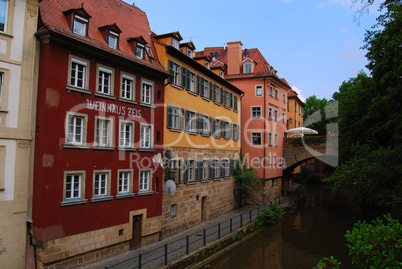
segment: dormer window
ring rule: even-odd
[[[144,59],[144,45],[143,45],[139,43],[137,43],[136,46],[135,53],[136,57],[140,59]]]
[[[192,50],[188,49],[187,50],[187,56],[191,58],[193,57],[193,53]]]
[[[152,50],[149,46],[145,46],[148,57],[153,59],[154,57]]]
[[[108,39],[108,43],[109,47],[114,48],[112,49],[117,49],[118,47],[118,38],[120,36],[116,33],[112,31],[109,31]]]
[[[179,49],[179,41],[177,39],[173,38],[172,39],[172,46],[177,49]]]
[[[80,16],[76,15],[74,15],[73,28],[73,32],[76,34],[83,36],[87,36],[88,20]]]
[[[253,72],[253,63],[244,63],[243,68],[243,73],[246,74],[252,74]]]
[[[218,71],[220,72],[220,77],[224,78],[224,71],[222,70]]]
[[[207,61],[205,61],[205,67],[208,69],[210,69],[210,63]]]

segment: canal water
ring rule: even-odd
[[[200,268],[233,269],[237,268],[258,269],[266,268],[279,269],[310,269],[317,265],[320,258],[333,256],[342,262],[341,269],[353,268],[344,237],[346,231],[352,229],[355,222],[360,219],[362,215],[359,209],[355,207],[352,200],[345,199],[343,196],[331,197],[329,187],[321,185],[308,185],[293,214],[285,216],[281,222],[265,229],[226,253]]]

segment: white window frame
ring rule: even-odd
[[[279,100],[279,90],[277,89],[275,89],[275,99]]]
[[[136,44],[135,53],[136,57],[140,59],[145,59],[144,55],[146,54],[144,54],[145,46],[143,44],[139,43]]]
[[[218,159],[212,159],[210,160],[211,164],[211,171],[212,169],[211,174],[213,175],[209,176],[214,179],[219,178],[219,165],[220,163]]]
[[[126,73],[122,73],[121,76],[121,81],[120,86],[121,84],[120,98],[124,99],[125,100],[135,101],[135,76]]]
[[[139,170],[138,191],[140,193],[147,192],[151,192],[152,190],[152,184],[153,174],[151,169],[141,169]],[[147,181],[144,181],[145,180]]]
[[[89,74],[89,61],[79,58],[70,55],[69,64],[69,69],[68,80],[67,85],[77,88],[81,89],[88,90]],[[73,73],[73,68],[74,64],[78,67],[82,67],[82,70],[75,69]],[[82,72],[82,78],[78,78],[79,71],[80,72]],[[80,79],[83,82],[79,83]],[[71,81],[74,80],[74,82]]]
[[[262,107],[260,106],[251,106],[250,109],[251,109],[250,114],[251,112],[251,118],[254,119],[261,119],[262,117]],[[259,110],[259,115],[254,116],[255,112],[254,114],[255,111],[253,110],[258,110],[257,113]]]
[[[255,88],[255,96],[258,97],[263,96],[263,85],[256,85]]]
[[[108,34],[108,43],[109,47],[114,48],[112,49],[117,49],[118,47],[119,38],[119,34],[115,32],[111,31],[109,31]]]
[[[286,114],[284,111],[282,114],[282,123],[285,123],[286,121]]]
[[[222,169],[223,173],[221,176],[222,178],[229,177],[230,175],[229,171],[230,165],[230,161],[227,159],[222,159],[220,164],[221,164]]]
[[[273,134],[274,133],[270,132],[268,134],[268,146],[273,146],[272,142]]]
[[[274,135],[274,147],[278,147],[278,135],[276,132]]]
[[[213,137],[217,138],[221,138],[222,136],[221,129],[220,124],[221,126],[221,120],[218,118],[213,118],[212,129],[212,133]]]
[[[252,74],[253,72],[253,63],[247,62],[248,63],[244,63],[243,66],[243,74]]]
[[[86,171],[82,170],[78,170],[76,171],[64,171],[64,177],[63,198],[63,202],[66,203],[77,202],[82,201],[87,201],[83,199],[85,198],[85,183]],[[67,178],[70,176],[78,176],[78,189],[73,186],[68,187],[68,183]],[[72,194],[69,198],[67,195],[67,192],[71,192],[73,195]],[[78,190],[78,195],[74,195],[74,191]]]
[[[119,127],[119,147],[122,148],[134,148],[134,136],[135,126],[133,121],[124,120],[120,120]],[[128,134],[127,132],[129,131],[126,129],[129,125],[130,129]]]
[[[119,196],[133,194],[133,169],[118,169],[117,176],[117,192]],[[124,177],[121,176],[124,175]]]
[[[114,69],[108,68],[103,67],[98,65],[97,74],[97,79],[96,88],[97,93],[103,94],[106,95],[113,95],[114,75]]]
[[[286,97],[286,93],[283,93],[283,103],[287,104],[286,103],[286,99],[288,99]]]
[[[172,46],[177,49],[179,49],[179,41],[177,39],[173,38],[172,39]]]
[[[172,77],[173,75],[172,83],[173,85],[180,86],[181,84],[181,66],[175,62],[173,60],[172,62]]]
[[[172,206],[171,204],[171,217],[176,217],[177,215],[177,204],[173,204]]]
[[[65,143],[69,145],[86,145],[87,143],[87,132],[88,116],[89,115],[80,113],[72,112],[68,111],[66,114],[65,129],[66,134],[65,135]],[[76,129],[72,132],[70,132],[70,119],[73,118],[78,118],[82,119],[81,134],[80,133],[81,139],[81,140],[76,142],[74,138],[72,142],[69,137],[76,137],[76,132],[75,134]]]
[[[8,96],[10,76],[10,70],[0,68],[0,110],[3,111],[7,111],[8,103]]]
[[[196,91],[196,74],[190,71],[189,78],[189,91],[193,92],[194,94]]]
[[[98,147],[112,147],[113,135],[113,129],[114,131],[113,124],[113,118],[97,116],[95,116],[95,129],[94,133],[95,137],[94,136],[95,146]],[[107,123],[106,129],[106,133],[104,133],[105,123]],[[106,138],[106,139],[105,143],[103,140]]]
[[[73,22],[73,26],[72,28],[74,33],[81,36],[87,36],[87,30],[89,21],[86,19],[78,15],[74,14]],[[81,30],[80,32],[76,27],[78,23],[83,26]]]
[[[277,122],[278,120],[278,111],[276,108],[274,111],[274,121]]]
[[[192,110],[186,110],[185,121],[186,121],[185,126],[185,130],[190,133],[194,133],[198,130],[196,130],[197,124],[197,119],[196,112]],[[189,114],[188,121],[187,118],[187,114]]]
[[[271,85],[269,89],[269,96],[272,97],[274,96],[274,87]]]
[[[111,175],[111,171],[109,170],[94,170],[93,173],[93,198],[104,198],[110,196]],[[101,182],[104,181],[104,185],[99,183],[103,183]],[[97,185],[98,182],[98,187]]]
[[[272,120],[273,118],[273,108],[271,107],[269,107],[268,112],[268,119]]]
[[[184,172],[183,179],[185,183],[191,182],[195,181],[195,161],[191,159],[184,161],[184,166],[183,168]],[[189,165],[189,166],[186,165],[190,164]]]
[[[143,104],[152,105],[153,103],[154,83],[150,81],[144,80],[142,80],[141,83],[141,103]]]
[[[154,127],[153,124],[149,124],[141,123],[140,126],[140,148],[143,149],[152,149],[153,147],[153,131]]]

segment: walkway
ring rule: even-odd
[[[151,252],[146,258],[147,260],[151,260],[160,256],[162,257],[146,265],[142,266],[142,268],[163,268],[163,256],[165,250],[164,248],[165,244],[171,243],[174,248],[183,248],[182,252],[173,256],[169,254],[169,262],[174,259],[178,258],[183,255],[185,255],[185,240],[179,240],[181,239],[185,239],[187,235],[192,236],[199,236],[200,240],[198,244],[200,248],[202,245],[202,236],[203,230],[217,225],[222,222],[230,220],[232,218],[238,218],[241,213],[248,219],[248,217],[250,210],[256,211],[258,206],[254,205],[247,205],[228,212],[217,218],[204,222],[185,231],[152,244],[133,250],[105,259],[86,265],[80,268],[87,269],[102,269],[106,267],[137,256],[141,253],[143,254],[159,247],[159,250]],[[287,188],[287,196],[281,197],[280,204],[283,207],[288,207],[291,194],[296,190],[298,184],[293,184],[293,186]],[[138,257],[130,263],[125,263],[119,266],[113,267],[111,268],[130,268],[135,267],[138,263]],[[234,229],[241,226],[238,225],[234,225]],[[256,217],[256,213],[253,217],[253,221]],[[212,239],[207,241],[213,241]]]

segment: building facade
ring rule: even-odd
[[[230,42],[224,47],[217,47],[205,48],[202,52],[197,52],[196,56],[210,56],[213,60],[210,67],[220,67],[224,66],[224,77],[230,82],[245,92],[242,102],[242,120],[241,129],[243,130],[242,143],[242,151],[246,163],[253,166],[257,167],[258,176],[262,179],[260,188],[253,192],[252,196],[259,202],[264,202],[275,199],[281,195],[281,189],[283,169],[282,165],[283,137],[286,126],[287,93],[290,88],[286,80],[278,77],[277,72],[265,59],[258,49],[243,49],[241,41]]]
[[[76,265],[97,259],[160,240],[162,205],[162,182],[163,170],[160,166],[162,153],[164,114],[164,81],[169,75],[155,57],[156,53],[150,34],[150,27],[145,13],[138,8],[118,0],[101,0],[97,1],[81,0],[62,1],[42,0],[39,5],[41,21],[36,35],[40,43],[39,77],[37,111],[35,131],[35,154],[32,213],[34,242],[36,246],[36,262],[38,267]]]
[[[34,111],[36,87],[35,57],[36,39],[34,35],[36,29],[38,14],[38,0],[0,0],[0,7],[0,209],[0,263],[2,268],[25,268],[26,255],[28,199],[28,189],[31,167],[30,159],[32,152],[32,128]]]
[[[287,117],[287,125],[288,129],[298,128],[303,126],[303,111],[305,104],[299,97],[297,93],[291,89],[289,89],[288,92],[288,96]]]
[[[167,191],[163,195],[162,216],[162,237],[179,232],[201,222],[221,215],[237,206],[235,181],[233,174],[235,160],[239,158],[241,142],[240,126],[241,104],[241,96],[243,92],[210,69],[211,57],[194,57],[195,46],[192,42],[180,43],[182,39],[178,32],[154,36],[155,44],[159,59],[172,76],[166,83],[165,91],[164,150],[171,154],[167,161],[165,179],[165,187]],[[168,192],[170,182],[176,188],[176,192]]]

